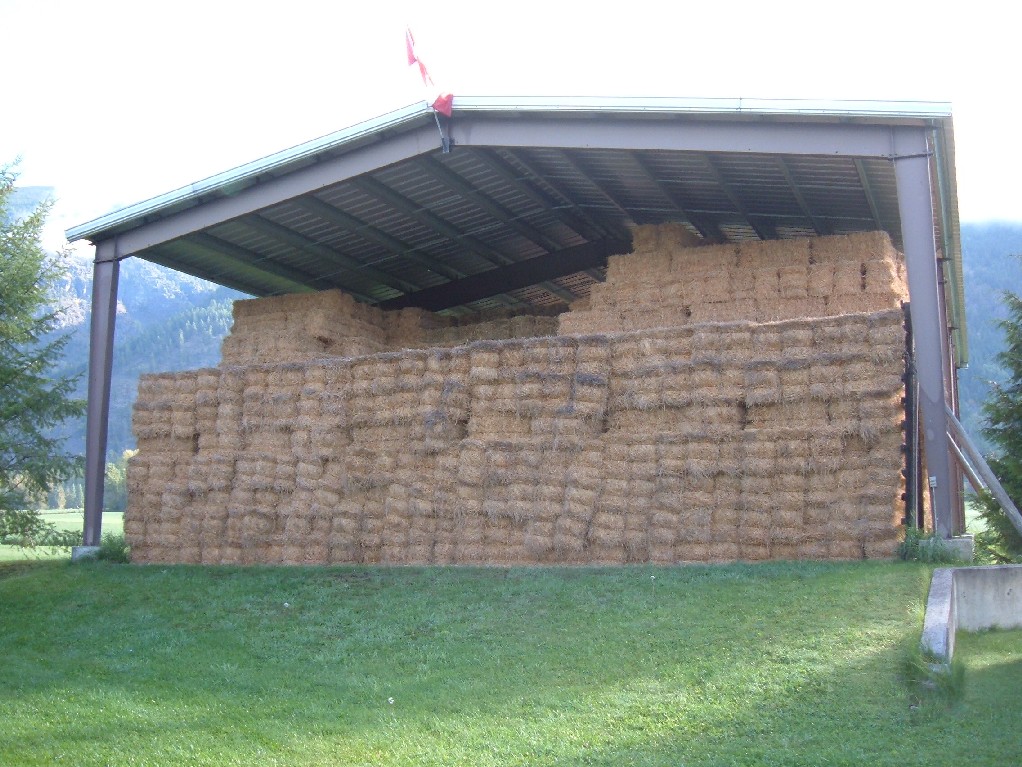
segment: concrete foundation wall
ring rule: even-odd
[[[933,573],[927,601],[921,644],[922,650],[944,663],[950,663],[954,654],[957,630],[980,631],[991,629],[1022,629],[1022,565],[1001,565],[951,568],[937,568]]]
[[[957,605],[957,627],[967,631],[978,631],[992,628],[1011,629],[1022,628],[1022,566],[1002,566],[957,568],[954,572],[955,586],[955,597]]]

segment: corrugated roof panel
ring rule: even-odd
[[[393,296],[393,285],[425,287],[586,242],[627,237],[630,224],[678,220],[716,241],[811,235],[815,231],[841,233],[881,227],[901,246],[897,190],[893,164],[882,150],[841,154],[781,155],[773,151],[670,151],[656,148],[649,122],[723,127],[764,125],[784,144],[775,127],[787,120],[794,132],[831,124],[876,131],[894,125],[938,131],[942,159],[935,160],[950,186],[935,183],[933,195],[942,200],[935,224],[946,217],[953,242],[942,245],[958,249],[953,194],[953,168],[939,164],[954,156],[950,122],[945,107],[901,110],[899,105],[831,105],[816,113],[813,104],[674,100],[525,100],[517,106],[497,100],[458,99],[455,110],[481,125],[519,120],[527,133],[548,122],[551,132],[569,122],[574,133],[582,120],[600,121],[599,137],[630,149],[562,145],[556,138],[548,148],[528,138],[521,146],[456,144],[446,156],[425,139],[435,131],[431,113],[422,109],[382,119],[276,155],[72,230],[78,235],[110,237],[126,232],[133,242],[168,242],[164,232],[180,230],[182,239],[193,235],[177,221],[206,221],[194,232],[197,245],[204,231],[224,239],[239,258],[269,259],[282,267],[340,283],[367,296]],[[163,246],[152,253],[194,269],[199,266],[184,253]],[[525,301],[561,301],[542,288],[517,296]],[[564,278],[554,282],[574,293],[585,292],[587,281]],[[220,218],[190,215],[200,209],[238,211]],[[307,200],[333,206],[339,217]],[[262,219],[285,228],[275,233]],[[252,290],[267,289],[256,277]],[[635,142],[626,134],[636,122]],[[277,194],[284,190],[303,189],[300,194]],[[254,203],[235,204],[242,196]]]
[[[572,201],[576,207],[592,210],[617,212],[616,208],[590,179],[580,176],[567,160],[566,154],[559,150],[532,149],[525,152],[516,152],[515,159],[528,164],[528,176],[533,182],[555,194],[559,198]]]
[[[182,241],[174,241],[148,251],[145,259],[203,279],[211,280],[223,285],[240,289],[251,295],[264,296],[298,291],[298,287],[269,273],[265,273],[262,277],[254,275],[253,271],[233,261],[218,260],[214,262],[209,259],[205,251],[195,250]]]

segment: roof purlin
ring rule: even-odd
[[[396,309],[414,306],[434,311],[441,311],[450,307],[544,282],[595,267],[604,266],[609,255],[626,253],[631,249],[628,242],[607,240],[588,243],[524,261],[513,263],[450,283],[426,289],[417,293],[379,303],[380,308]]]

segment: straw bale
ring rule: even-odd
[[[746,268],[753,266],[780,268],[790,266],[806,266],[810,260],[812,239],[808,238],[785,239],[741,242],[739,246],[739,266]]]
[[[806,296],[815,298],[827,298],[835,294],[835,271],[833,263],[815,263],[808,266],[807,273]]]
[[[813,258],[820,263],[846,261],[851,258],[857,258],[861,259],[891,257],[896,253],[891,243],[888,235],[884,232],[864,232],[845,235],[833,235],[815,238],[811,241]]]
[[[426,546],[431,547],[436,537],[436,530],[435,525],[425,523],[433,520],[418,520],[409,527],[408,532],[409,546]]]
[[[700,303],[728,301],[731,297],[731,273],[725,269],[714,268],[709,270],[702,270],[688,274],[692,283],[689,294]]]
[[[773,404],[780,402],[782,398],[780,377],[777,371],[761,369],[746,370],[744,385],[744,399],[746,404],[750,406],[756,405]]]
[[[868,342],[872,347],[889,347],[895,350],[899,357],[905,346],[905,331],[900,321],[895,322],[881,320],[882,314],[875,322],[870,322],[867,336]]]
[[[791,349],[799,349],[803,355],[808,355],[809,351],[814,345],[814,333],[813,328],[803,323],[787,323],[779,328],[781,335],[780,343],[783,350],[787,351]]]
[[[679,542],[697,542],[706,543],[715,539],[715,526],[713,521],[716,510],[714,506],[691,506],[680,513],[680,522],[677,529]],[[729,525],[733,528],[736,523]]]
[[[898,541],[895,537],[890,539],[875,541],[868,541],[863,544],[863,557],[871,559],[893,559],[897,553]]]
[[[656,225],[641,225],[633,228],[633,249],[638,250],[647,248],[664,250],[670,253],[674,253],[703,244],[703,238],[687,225],[679,222],[668,222]]]
[[[870,293],[862,292],[855,296],[835,296],[828,300],[828,313],[834,315],[840,315],[858,313],[869,313],[887,311],[898,308],[901,302],[899,297],[886,294]]]
[[[775,300],[779,295],[779,276],[777,266],[757,266],[751,270],[751,274],[756,297],[761,300],[768,299]]]
[[[613,500],[604,495],[598,503],[597,510],[593,515],[590,527],[592,531],[603,531],[609,534],[620,535],[625,528],[624,511],[627,506],[627,499],[621,498]]]
[[[687,247],[675,251],[672,255],[672,271],[676,274],[684,274],[694,270],[718,269],[724,271],[730,270],[737,266],[739,255],[739,247],[735,245],[708,245],[696,243],[699,247]]]
[[[526,550],[533,556],[540,557],[552,552],[555,548],[554,535],[554,523],[550,521],[530,521],[525,528],[522,540]]]
[[[739,559],[748,562],[764,561],[771,559],[771,553],[769,541],[768,539],[764,541],[756,540],[745,540],[739,543]]]
[[[828,308],[828,300],[823,298],[810,298],[788,299],[782,298],[772,302],[759,302],[759,320],[766,322],[772,321],[823,317],[831,313]]]
[[[739,560],[739,547],[736,541],[725,541],[715,540],[705,546],[705,553],[706,557],[704,561],[717,562],[731,562]],[[689,551],[696,550],[701,550],[695,545],[690,545],[685,548]]]
[[[240,565],[242,552],[240,546],[235,545],[220,546],[220,561],[221,565]],[[133,547],[131,553],[133,561],[135,557],[135,550]],[[147,561],[154,561],[151,558]]]
[[[828,558],[832,559],[847,560],[863,559],[865,555],[864,547],[862,542],[852,539],[832,539],[827,543]]]
[[[613,255],[608,258],[607,273],[607,281],[611,284],[621,285],[640,284],[644,281],[650,281],[667,277],[671,269],[671,252],[661,248],[658,234],[650,233],[650,238],[643,237],[640,244],[632,253],[624,255]]]
[[[755,298],[751,297],[744,298],[737,297],[732,300],[720,302],[713,302],[695,303],[691,305],[688,321],[695,323],[715,323],[754,319],[758,316],[757,304]]]
[[[868,293],[891,295],[903,300],[907,300],[907,286],[905,281],[903,264],[892,259],[870,259],[863,262],[863,267],[865,271],[863,286],[863,290]]]
[[[777,270],[778,284],[778,295],[784,299],[799,299],[808,297],[808,264],[804,262],[798,265],[780,266]]]
[[[619,564],[623,564],[627,562],[627,552],[622,542],[615,540],[608,540],[606,543],[601,540],[591,539],[588,545],[588,550],[590,553],[589,561],[595,564],[603,564],[608,565]]]

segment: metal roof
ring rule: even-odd
[[[451,120],[439,118],[425,105],[412,106],[278,153],[70,229],[68,239],[93,241],[100,262],[133,255],[258,296],[335,288],[382,307],[418,306],[455,313],[497,307],[556,306],[584,295],[602,277],[607,255],[628,250],[631,226],[644,223],[681,222],[710,242],[732,242],[883,230],[902,248],[895,166],[895,133],[906,130],[923,137],[918,150],[931,156],[934,233],[944,259],[957,363],[967,362],[951,116],[949,105],[926,103],[773,101],[738,99],[525,99],[457,98]],[[449,153],[441,148],[441,134],[451,140]]]

